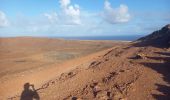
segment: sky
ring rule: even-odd
[[[159,29],[167,24],[170,24],[170,0],[0,0],[0,37],[25,36],[85,36],[111,36],[142,35],[149,34],[154,31]]]

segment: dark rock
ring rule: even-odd
[[[170,24],[167,25],[162,28],[163,29],[158,30],[147,36],[141,38],[136,41],[134,42],[136,42],[135,45],[138,46],[149,46],[150,44],[150,46],[165,47],[170,47]]]

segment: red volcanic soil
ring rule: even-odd
[[[0,91],[0,99],[6,99],[14,96],[18,93],[20,95],[23,89],[23,85],[28,82],[35,85],[35,88],[40,88],[43,84],[56,77],[65,72],[69,71],[73,69],[79,64],[83,63],[82,57],[90,56],[92,54],[96,52],[116,46],[120,44],[128,44],[125,42],[101,41],[82,41],[57,39],[45,38],[22,37],[21,37],[17,37],[19,38],[0,38],[0,86],[1,84]]]
[[[21,100],[33,99],[50,100],[170,100],[170,48],[166,47],[162,47],[150,44],[146,46],[146,43],[142,44],[138,42],[127,42],[95,41],[74,41],[62,40],[38,38],[39,39],[31,38],[16,38],[12,39],[11,38],[7,39],[0,39],[1,57],[1,62],[0,67],[1,71],[0,84],[0,98],[4,99]]]

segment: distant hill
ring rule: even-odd
[[[170,47],[170,24],[167,25],[162,28],[162,29],[155,31],[151,34],[147,36],[140,38],[137,40],[137,44],[142,45],[146,45],[144,46],[149,45],[163,47]]]

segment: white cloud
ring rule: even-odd
[[[51,24],[52,23],[56,23],[56,22],[61,24],[70,25],[79,25],[81,24],[80,13],[80,9],[79,5],[76,4],[72,5],[71,4],[71,0],[60,0],[59,3],[60,3],[61,11],[59,12],[45,13],[44,16],[47,17]]]
[[[59,1],[62,7],[68,6],[70,4],[70,0],[61,0]]]
[[[50,22],[51,24],[52,22],[52,24],[57,22],[58,20],[58,14],[55,12],[51,12],[53,13],[48,14],[50,13],[44,13],[44,16],[47,17]]]
[[[79,5],[75,4],[76,5],[71,5],[71,1],[69,0],[60,0],[60,4],[63,12],[62,12],[64,16],[63,17],[65,18],[68,23],[77,24],[81,24],[80,15],[80,9]]]
[[[0,27],[5,27],[9,25],[9,22],[4,12],[0,11]]]
[[[120,23],[124,23],[129,21],[131,16],[130,15],[128,11],[128,7],[126,5],[122,4],[121,3],[120,7],[116,8],[112,8],[110,2],[107,0],[105,0],[104,7],[104,12],[102,14],[103,19],[108,22],[112,24]]]

